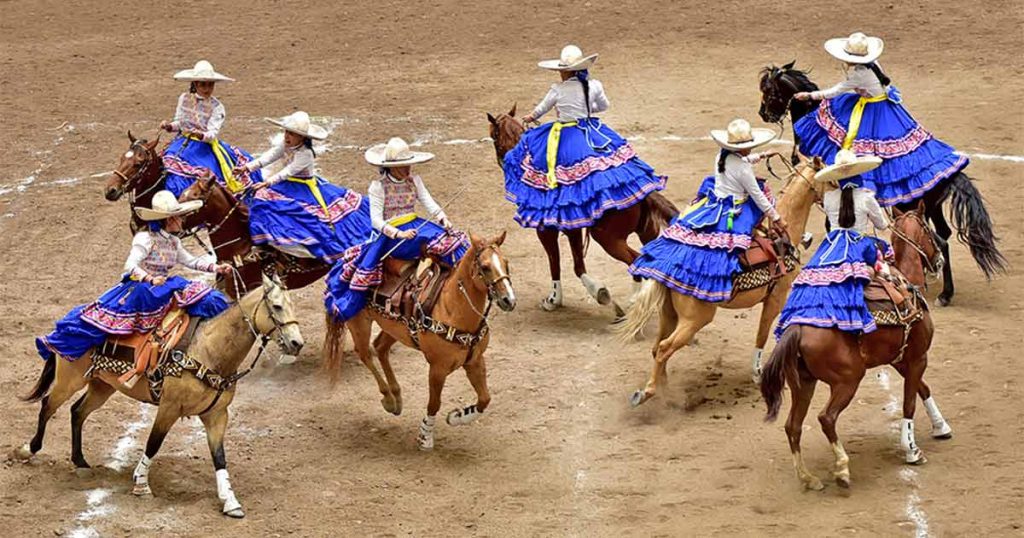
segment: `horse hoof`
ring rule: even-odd
[[[617,302],[612,302],[614,313],[616,317],[615,321],[612,323],[618,323],[626,319],[626,310],[621,307]]]
[[[942,295],[938,295],[937,300],[939,305],[945,307],[950,305],[951,303],[951,297],[946,296]]]
[[[245,514],[241,508],[235,508],[230,510],[226,510],[222,513],[227,516],[231,518],[239,519],[244,518]]]
[[[419,450],[425,452],[432,451],[434,447],[434,443],[432,439],[418,438],[418,446]]]
[[[552,312],[561,308],[562,304],[559,302],[550,301],[546,299],[540,303],[541,309],[548,312]]]
[[[838,486],[845,489],[850,489],[850,476],[843,474],[841,475],[836,475],[835,480]]]
[[[382,397],[381,404],[385,411],[398,417],[401,413],[401,407],[394,398]]]
[[[283,365],[291,365],[297,362],[297,358],[295,355],[283,354],[278,358],[278,364]]]
[[[649,397],[643,390],[636,390],[630,398],[630,405],[633,407],[637,407],[649,399],[650,395]]]
[[[89,478],[93,476],[93,470],[87,466],[82,467],[75,467],[74,472],[78,478]]]
[[[922,465],[927,463],[927,459],[921,450],[917,450],[915,453],[906,455],[905,462],[911,465]]]
[[[597,292],[595,298],[599,305],[609,305],[612,301],[611,296],[609,290],[605,287],[601,287]]]
[[[152,492],[150,487],[148,483],[143,484],[135,484],[132,491],[133,495],[140,497],[152,497]]]
[[[31,449],[28,443],[27,443],[20,447],[19,447],[13,451],[12,455],[14,459],[22,461],[27,461],[31,459],[34,454]]]
[[[817,477],[812,477],[804,483],[805,489],[815,491],[820,491],[824,489],[824,485]]]
[[[944,422],[941,427],[937,429],[933,429],[932,434],[932,438],[945,440],[953,438],[953,430],[948,424]]]

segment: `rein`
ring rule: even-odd
[[[932,258],[928,256],[920,244],[898,229],[897,225],[902,220],[909,218],[916,221],[921,228],[927,231],[928,227],[921,216],[913,212],[907,212],[894,219],[893,224],[890,228],[891,233],[905,242],[920,255],[925,270],[929,275],[933,276],[937,274],[941,268],[940,264],[934,262]],[[932,245],[938,255],[941,252],[929,234]]]

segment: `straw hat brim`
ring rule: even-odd
[[[172,77],[176,80],[192,82],[201,81],[226,82],[233,82],[236,80],[216,72],[209,74],[197,74],[194,69],[187,69],[178,72]]]
[[[560,59],[549,60],[545,60],[538,63],[539,68],[558,71],[576,71],[588,69],[595,63],[598,57],[598,54],[593,54],[582,58],[578,61],[569,65],[562,64]]]
[[[327,138],[329,133],[326,129],[311,123],[307,132],[293,127],[286,124],[281,120],[272,118],[265,118],[266,121],[287,131],[317,140],[323,140]]]
[[[168,212],[142,207],[138,207],[135,211],[139,218],[145,221],[154,221],[187,214],[194,212],[203,207],[203,200],[194,200],[192,201],[182,202],[172,211]]]
[[[876,156],[859,156],[855,162],[835,165],[831,165],[817,172],[814,177],[815,181],[827,183],[834,182],[868,172],[876,168],[882,164],[882,159]]]
[[[772,141],[778,136],[776,132],[770,129],[762,128],[751,128],[752,140],[746,142],[736,143],[730,143],[728,140],[728,132],[725,130],[711,130],[710,135],[717,144],[729,150],[740,150],[756,148]]]
[[[867,37],[868,45],[868,53],[863,56],[854,55],[846,52],[845,48],[849,38],[836,38],[826,41],[824,47],[829,54],[847,63],[860,64],[865,64],[870,63],[878,59],[882,54],[884,47],[884,43],[881,38],[873,37]]]
[[[435,155],[431,153],[427,152],[410,151],[410,155],[407,159],[389,161],[385,159],[386,144],[381,144],[370,148],[365,152],[364,156],[367,162],[372,165],[378,167],[396,167],[409,166],[424,163],[434,159]]]

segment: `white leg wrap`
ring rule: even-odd
[[[153,494],[148,482],[148,474],[151,463],[150,459],[144,453],[133,472],[133,494],[139,496],[145,496]]]
[[[434,429],[436,420],[436,416],[426,416],[421,422],[419,431],[418,442],[421,450],[431,450],[434,446]]]
[[[931,396],[923,402],[932,424],[932,437],[949,437],[952,433],[952,429],[945,420],[933,398]]]
[[[923,452],[917,447],[914,429],[914,423],[912,419],[901,418],[900,423],[900,444],[905,453],[905,459],[907,463],[916,463],[923,458]]]
[[[752,356],[752,378],[755,384],[760,384],[762,369],[762,363],[761,363],[763,352],[763,348],[754,348]]]
[[[552,281],[552,290],[548,296],[541,304],[542,308],[547,311],[552,311],[562,306],[562,289],[560,281]]]
[[[585,273],[580,276],[580,280],[590,295],[601,304],[605,304],[611,299],[604,284]]]
[[[230,483],[228,471],[225,469],[220,469],[215,472],[218,494],[218,498],[224,502],[222,512],[233,517],[240,517],[244,515],[241,510],[241,506],[234,493]]]
[[[476,405],[472,405],[461,409],[454,409],[446,416],[446,422],[450,425],[457,426],[470,424],[480,417],[482,413],[478,410]]]

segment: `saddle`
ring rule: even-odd
[[[909,283],[903,274],[894,268],[890,268],[890,276],[879,273],[865,286],[864,293],[865,303],[879,326],[904,326],[912,323],[918,319],[927,308],[927,304],[916,287]]]
[[[739,257],[741,272],[733,277],[733,293],[754,289],[771,284],[797,268],[799,259],[787,233],[780,234],[769,228],[759,227],[754,230],[750,246]]]
[[[164,318],[157,328],[147,333],[139,333],[109,338],[96,350],[95,355],[107,359],[103,361],[101,369],[110,370],[122,375],[124,383],[135,371],[144,371],[148,377],[171,352],[177,350],[185,351],[196,333],[200,319],[190,317],[184,309],[173,308]]]
[[[453,272],[452,268],[434,261],[422,274],[417,275],[418,263],[402,263],[397,260],[387,259],[385,263],[383,282],[373,291],[371,303],[386,316],[398,319],[410,319],[420,312],[430,314],[437,302],[443,287]]]

